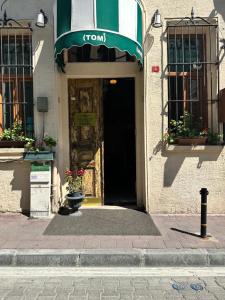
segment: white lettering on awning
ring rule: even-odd
[[[105,44],[106,40],[106,35],[104,32],[102,35],[98,35],[92,34],[93,35],[88,34],[84,34],[83,36],[83,40],[86,42],[87,41],[95,41],[104,42]]]

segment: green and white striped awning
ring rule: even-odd
[[[125,51],[134,57],[143,64],[142,31],[142,10],[139,0],[60,0],[56,0],[54,8],[55,24],[55,59],[58,60],[63,50],[71,48],[73,46],[81,46],[88,44],[95,46],[104,45],[109,48],[116,48],[121,51]]]

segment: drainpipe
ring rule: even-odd
[[[147,114],[147,68],[148,63],[147,56],[146,54],[146,58],[144,55],[144,157],[145,161],[144,163],[145,179],[144,177],[145,187],[144,191],[145,201],[146,211],[149,212],[149,186],[148,181],[149,183],[149,178],[148,161],[149,163],[148,156],[148,146],[147,139],[148,139],[147,132],[148,134],[147,126],[148,124],[147,119],[148,121]],[[146,9],[145,9],[143,1],[141,1],[142,3],[144,18],[144,27],[146,32],[147,17],[146,19]]]

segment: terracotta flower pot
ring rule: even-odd
[[[0,140],[0,148],[24,148],[24,147],[26,143],[27,142],[21,141],[16,141],[4,140]]]
[[[205,145],[207,140],[207,137],[179,137],[180,138],[176,138],[175,142],[177,143],[175,144],[182,145],[194,145],[192,146],[201,145]]]

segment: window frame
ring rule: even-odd
[[[166,75],[168,83],[168,126],[170,129],[170,121],[173,115],[172,108],[173,103],[184,102],[183,114],[195,99],[191,99],[188,95],[190,95],[190,90],[191,86],[190,82],[193,78],[198,81],[198,88],[199,107],[197,110],[201,111],[200,116],[196,116],[204,119],[203,124],[204,128],[209,128],[218,132],[219,132],[218,114],[219,92],[218,94],[219,86],[219,71],[218,64],[219,66],[218,44],[218,23],[214,18],[211,23],[202,18],[196,18],[197,20],[189,18],[184,18],[180,20],[170,19],[167,23],[167,62]],[[191,55],[189,56],[190,60],[186,63],[184,47],[184,40],[188,38],[189,36],[189,44],[191,37],[202,40],[202,47],[201,62],[197,54],[196,64],[202,64],[202,69],[195,68],[192,66],[195,62],[191,60]],[[177,61],[170,60],[170,39],[175,39],[175,48],[176,46],[176,36],[180,39],[183,44],[181,46],[183,52],[183,56],[179,62],[180,55],[174,59]],[[183,87],[182,99],[177,98],[177,94],[173,98],[171,91],[171,84],[170,80],[173,78],[183,78]],[[212,72],[216,72],[217,87],[213,86],[212,79]],[[216,43],[215,49],[213,49],[212,44],[215,39]],[[217,93],[217,100],[213,95],[215,89]],[[176,111],[176,121],[180,119],[179,115]],[[185,65],[190,65],[190,70],[186,70]],[[171,71],[173,65],[176,70]],[[217,111],[215,115],[215,102]],[[198,49],[196,45],[196,52],[198,53]],[[212,54],[212,49],[216,50]],[[179,64],[183,70],[181,72]],[[214,31],[210,30],[214,27]],[[213,57],[217,57],[214,60]]]
[[[21,27],[0,27],[0,134],[5,129],[11,128],[15,122],[21,122],[23,127],[24,134],[28,136],[33,136],[34,132],[33,91],[33,69],[32,46],[32,30],[27,27]],[[3,84],[6,84],[10,82],[9,87],[11,89],[10,85],[13,85],[12,93],[10,101],[5,101],[5,91],[3,96],[2,88]],[[27,82],[31,83],[30,92],[32,96],[28,98],[26,94],[26,84]],[[18,41],[21,41],[21,54],[20,52],[21,59],[19,60],[17,51]],[[8,52],[6,55],[7,59],[7,63],[5,64],[3,51],[7,48]],[[8,108],[11,113],[7,117],[7,110]],[[14,46],[14,51],[9,51],[12,46]],[[27,122],[29,117],[32,122]],[[28,44],[29,49],[24,48]],[[26,57],[28,57],[28,64],[26,61]],[[8,57],[12,54],[12,58]],[[7,109],[5,108],[8,104]]]

